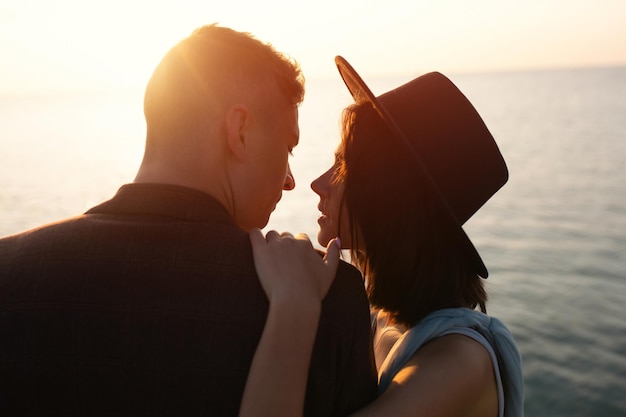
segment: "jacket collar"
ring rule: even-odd
[[[144,183],[130,183],[122,186],[113,198],[90,209],[84,214],[116,214],[167,217],[194,222],[217,222],[229,224],[234,224],[233,218],[223,205],[216,199],[210,195],[198,190],[177,185]]]

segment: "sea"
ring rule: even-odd
[[[525,414],[529,417],[626,416],[626,67],[611,67],[464,74],[446,74],[473,103],[498,142],[511,174],[508,183],[464,226],[491,272],[486,284],[490,297],[488,312],[504,321],[512,332],[522,353],[525,384]],[[0,237],[80,213],[113,195],[121,184],[132,181],[142,156],[145,132],[142,109],[142,88],[118,90],[30,95],[0,95]],[[297,188],[284,194],[266,229],[307,233],[315,243],[318,197],[310,190],[310,182],[332,165],[333,153],[339,142],[340,111],[352,101],[339,77],[307,80],[307,95],[300,109],[301,140],[290,161]],[[362,74],[376,95],[383,93],[431,69],[390,77],[368,77]]]

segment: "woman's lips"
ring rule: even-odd
[[[323,205],[320,203],[318,206],[318,211],[321,213],[318,219],[318,223],[325,221],[327,218],[327,216],[324,211]]]
[[[326,221],[327,217],[326,215],[322,213],[319,217],[318,219],[318,223],[320,223]]]

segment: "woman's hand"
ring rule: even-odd
[[[303,234],[293,235],[287,232],[280,234],[273,230],[268,232],[264,238],[260,229],[251,229],[250,234],[256,269],[265,292],[270,302],[290,300],[294,302],[320,301],[324,298],[332,283],[339,263],[340,245],[338,238],[331,240],[327,247],[327,251],[324,257],[315,251],[307,235]]]

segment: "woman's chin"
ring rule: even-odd
[[[324,247],[326,247],[330,241],[333,237],[328,236],[322,229],[319,229],[317,235],[317,240],[320,245]]]

